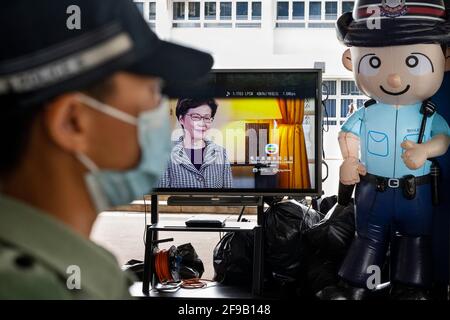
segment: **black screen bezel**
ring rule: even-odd
[[[322,191],[322,89],[322,69],[215,69],[210,72],[213,73],[270,73],[312,73],[316,75],[315,102],[316,109],[315,118],[315,169],[315,188],[307,189],[283,189],[277,188],[260,190],[244,188],[232,188],[228,189],[204,188],[200,190],[196,188],[155,188],[152,193],[156,195],[202,195],[225,196],[281,196],[285,195],[296,196],[314,196],[321,195]]]

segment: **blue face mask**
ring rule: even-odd
[[[118,109],[102,103],[88,96],[82,94],[78,97],[80,101],[90,107],[117,119],[137,126],[138,134],[138,138],[141,150],[141,159],[139,164],[136,168],[125,171],[121,171],[101,170],[93,161],[83,154],[77,154],[78,158],[90,172],[85,176],[86,185],[97,210],[98,213],[115,206],[128,204],[134,200],[139,199],[143,199],[144,194],[149,194],[159,181],[160,177],[164,172],[168,164],[171,151],[171,126],[169,118],[169,107],[166,99],[157,108],[143,112],[136,118]]]

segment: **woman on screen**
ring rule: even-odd
[[[171,153],[171,158],[168,167],[159,184],[159,188],[232,188],[232,177],[231,168],[224,148],[214,143],[206,137],[206,133],[210,129],[218,107],[216,103],[213,99],[204,100],[186,99],[180,99],[177,104],[176,109],[176,117],[183,131],[183,135],[176,142]]]

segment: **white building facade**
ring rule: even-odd
[[[324,139],[325,159],[329,166],[329,176],[322,186],[327,195],[337,194],[339,168],[341,157],[337,142],[337,134],[348,113],[348,109],[351,104],[360,107],[367,98],[361,94],[354,83],[352,74],[342,66],[341,56],[345,48],[336,39],[335,22],[342,13],[353,10],[354,1],[312,1],[276,0],[242,1],[233,0],[223,1],[195,0],[186,1],[172,0],[134,0],[149,25],[161,38],[183,44],[209,52],[214,56],[216,69],[236,69],[323,68],[324,93],[323,98],[329,97],[325,104],[328,120],[324,119]],[[327,170],[323,167],[324,178]]]

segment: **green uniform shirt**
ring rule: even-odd
[[[129,287],[132,283],[132,277],[120,269],[114,256],[106,250],[77,234],[67,226],[53,218],[49,215],[7,196],[0,194],[0,299],[125,299],[130,298]],[[80,289],[76,288],[79,283]]]

